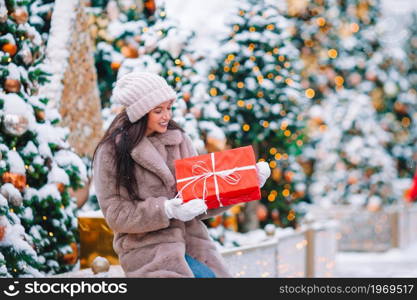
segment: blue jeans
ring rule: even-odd
[[[196,278],[214,278],[216,277],[214,273],[208,266],[193,258],[187,254],[185,254],[185,258],[195,277]]]

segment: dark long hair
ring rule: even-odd
[[[95,149],[93,156],[91,165],[93,165],[96,154],[99,147],[105,144],[109,144],[112,153],[114,153],[113,162],[116,172],[116,191],[117,195],[120,195],[120,186],[125,187],[127,190],[131,200],[138,199],[137,188],[138,187],[136,178],[134,174],[134,168],[135,164],[130,154],[133,149],[142,140],[145,135],[147,127],[148,114],[132,124],[129,120],[126,111],[124,110],[116,116]],[[168,130],[178,130],[185,132],[176,122],[171,119],[168,124]]]

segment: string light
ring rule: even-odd
[[[291,65],[291,63],[289,62],[285,62],[284,65],[285,68],[289,68]]]
[[[237,103],[238,106],[241,107],[245,106],[245,102],[242,100],[238,100]]]
[[[48,219],[46,218],[48,217],[44,216],[42,218],[44,221]]]
[[[229,122],[230,120],[230,116],[226,115],[222,117],[224,118],[222,119],[226,122]]]
[[[246,108],[250,110],[251,108],[252,110],[253,105],[249,103],[246,105]]]
[[[215,75],[214,74],[210,74],[208,77],[209,80],[211,81],[215,80]]]
[[[275,155],[277,153],[277,149],[273,147],[269,150],[269,151],[271,155]]]
[[[233,26],[233,30],[237,32],[240,28],[239,25],[236,24]]]
[[[49,232],[49,236],[53,237],[54,236],[52,232]]]
[[[404,127],[408,127],[410,124],[410,119],[406,117],[402,118],[401,122]]]
[[[262,125],[263,125],[264,128],[267,128],[269,126],[269,122],[268,121],[264,121]]]
[[[296,142],[297,146],[301,147],[303,145],[303,141],[299,140]]]
[[[275,161],[271,161],[269,164],[272,169],[276,168],[277,163]]]
[[[281,160],[282,156],[280,153],[278,153],[274,156],[276,160]]]
[[[166,14],[163,10],[160,14],[161,17],[165,17],[166,15]]]
[[[217,89],[215,88],[211,88],[210,91],[210,95],[213,96],[217,96]]]
[[[285,83],[290,86],[293,84],[293,80],[291,78],[287,78],[286,80],[285,78]]]
[[[264,95],[265,94],[261,91],[260,90],[257,94],[258,97],[262,98]]]
[[[226,66],[224,68],[224,72],[229,72],[230,71],[230,67]]]
[[[244,83],[242,82],[238,82],[237,85],[238,88],[243,88],[244,87]]]
[[[305,93],[306,97],[310,99],[314,97],[315,95],[315,91],[313,89],[309,88],[305,91]]]
[[[344,82],[344,78],[341,76],[336,76],[335,79],[335,84],[338,86],[342,86]]]
[[[350,26],[353,33],[355,33],[359,31],[360,27],[358,24],[354,23],[353,22]]]
[[[306,46],[310,48],[314,46],[314,42],[311,40],[306,40],[305,43]]]
[[[145,33],[149,31],[149,28],[147,27],[145,27],[141,30]]]
[[[283,55],[279,55],[281,56],[278,56],[278,60],[281,62],[282,62],[286,59],[285,58]]]
[[[248,131],[250,130],[250,125],[248,124],[244,124],[242,127],[243,131],[247,132]]]
[[[251,32],[255,32],[256,30],[256,28],[252,26],[249,28],[250,33]]]
[[[284,189],[282,192],[282,195],[285,197],[289,196],[290,192],[288,189]]]
[[[275,28],[274,24],[270,24],[268,25],[267,25],[266,29],[269,30],[273,30]]]
[[[269,194],[268,197],[268,201],[271,202],[275,201],[276,200],[276,196],[272,194]]]
[[[338,53],[336,49],[329,49],[328,52],[328,56],[333,59],[335,59],[337,57]]]
[[[180,65],[181,64],[181,60],[179,59],[175,59],[174,63],[175,61],[175,64]]]
[[[318,25],[319,26],[321,27],[325,25],[326,24],[326,20],[323,18],[321,17],[316,20],[316,21]]]
[[[286,121],[282,121],[281,126],[280,125],[281,130],[286,130],[286,129],[288,126],[288,122]]]

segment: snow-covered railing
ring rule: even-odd
[[[243,246],[227,248],[219,246],[219,250],[225,262],[233,277],[250,277],[254,278],[275,277],[285,278],[294,277],[332,277],[335,264],[338,228],[336,222],[306,224],[296,230],[289,228],[283,229],[277,228],[268,234],[262,229],[244,234],[232,232],[227,233],[226,240],[233,240]],[[103,214],[99,211],[94,213],[90,212],[79,215],[79,224],[81,245],[80,250],[81,270],[72,273],[73,276],[89,276],[93,273],[89,267],[96,256],[102,256],[108,259],[113,269],[119,268],[116,254],[112,250],[112,232],[105,225]],[[70,276],[68,273],[59,276]],[[117,275],[121,271],[117,269]]]

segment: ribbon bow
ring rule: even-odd
[[[244,170],[255,169],[254,165],[245,166],[241,167],[236,167],[232,169],[228,169],[220,171],[215,171],[215,157],[214,153],[210,153],[210,156],[212,164],[212,172],[208,167],[205,161],[199,161],[192,166],[192,173],[194,176],[189,177],[176,180],[178,184],[179,182],[190,181],[180,189],[175,197],[176,198],[183,193],[181,192],[190,185],[194,183],[193,188],[194,195],[196,195],[195,187],[195,183],[201,180],[204,180],[203,187],[203,198],[204,202],[207,194],[207,187],[206,185],[207,179],[213,176],[216,195],[220,207],[224,206],[221,203],[218,184],[218,177],[222,179],[229,184],[234,185],[238,184],[241,178],[240,174],[237,174],[234,172]]]

